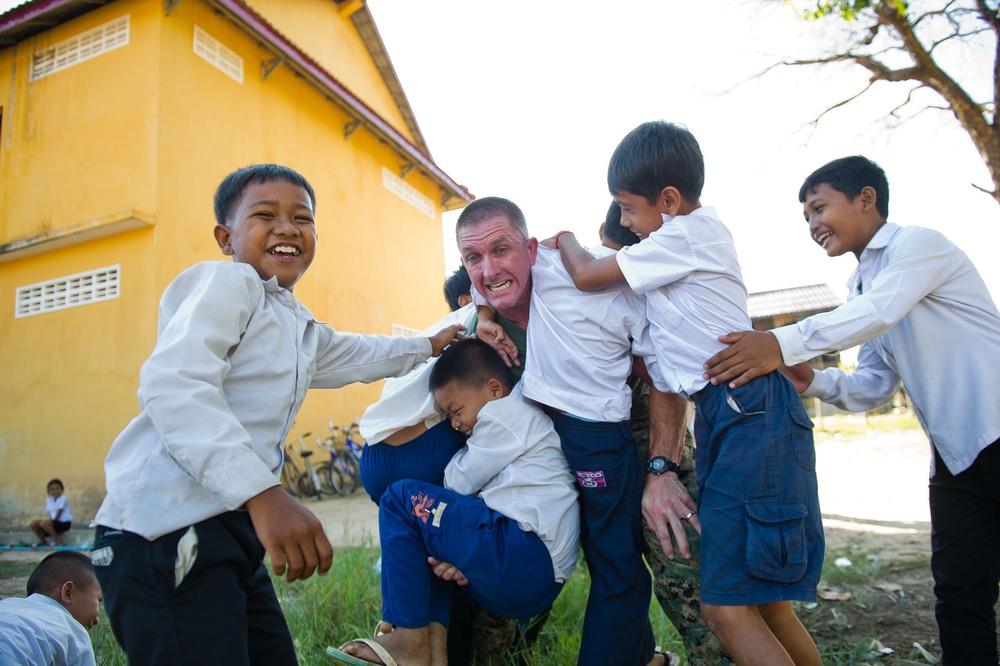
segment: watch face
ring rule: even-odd
[[[657,457],[650,460],[647,465],[647,469],[652,472],[657,473],[663,472],[666,468],[666,462],[665,458],[661,457]]]

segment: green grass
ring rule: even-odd
[[[372,568],[379,555],[378,548],[337,548],[332,568],[327,575],[289,584],[275,578],[274,584],[295,642],[301,666],[316,666],[334,663],[324,654],[327,646],[338,646],[348,640],[361,636],[370,636],[380,617],[380,577]],[[585,565],[581,565],[558,599],[537,642],[525,655],[528,664],[541,666],[559,666],[575,663],[590,580]],[[101,621],[92,634],[98,666],[127,666],[127,661],[114,640],[106,617],[102,608]],[[654,599],[651,604],[650,615],[658,643],[665,649],[680,653],[684,651],[677,632],[666,620]]]
[[[19,561],[0,560],[0,578],[6,579],[9,578],[16,578],[20,577],[27,578],[36,567],[38,562],[30,561],[23,562]]]

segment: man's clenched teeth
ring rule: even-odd
[[[497,292],[502,291],[506,289],[511,286],[512,282],[511,280],[506,280],[499,283],[488,285],[488,289],[492,292]]]

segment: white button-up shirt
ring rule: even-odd
[[[150,540],[243,505],[250,498],[278,484],[285,440],[309,387],[334,388],[358,381],[369,382],[404,373],[431,355],[429,339],[339,333],[314,319],[310,312],[273,278],[264,282],[247,263],[204,262],[185,270],[167,288],[161,300],[158,338],[154,350],[141,369],[138,395],[141,412],[114,441],[105,463],[107,495],[95,518],[99,524],[136,533]]]
[[[560,441],[548,416],[538,407],[526,400],[518,384],[508,396],[488,402],[481,410],[466,447],[456,453],[445,469],[444,487],[465,495],[479,495],[491,509],[517,522],[523,530],[536,533],[545,544],[552,558],[555,581],[569,580],[576,563],[579,534],[579,512],[574,478],[562,452]]]
[[[650,339],[655,350],[655,359],[646,358],[646,366],[658,390],[691,396],[705,386],[703,363],[725,346],[717,338],[730,332],[751,329],[747,305],[748,298],[731,233],[718,218],[713,207],[701,207],[687,215],[674,217],[664,215],[662,226],[637,244],[623,248],[615,255],[630,288],[646,297]]]
[[[911,399],[918,418],[949,470],[955,475],[969,467],[981,451],[1000,436],[1000,315],[979,273],[964,252],[935,230],[886,224],[878,230],[860,256],[859,264],[848,283],[849,301],[837,309],[773,330],[787,365],[860,344],[857,370],[850,374],[834,368],[818,371],[805,393],[851,411],[865,411],[885,403],[895,394],[901,379]]]
[[[625,286],[608,288],[597,292],[580,292],[562,263],[558,250],[539,245],[536,261],[532,269],[532,294],[527,332],[527,351],[521,383],[526,397],[584,419],[606,422],[619,422],[629,419],[631,407],[631,392],[626,383],[632,367],[632,339],[639,340],[646,327],[645,302]],[[613,256],[615,251],[602,246],[589,250],[596,257]]]
[[[0,600],[0,664],[24,666],[94,666],[96,662],[90,637],[86,629],[59,602],[43,594],[35,593],[26,598],[11,598]]]

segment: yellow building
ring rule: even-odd
[[[432,161],[364,0],[31,0],[0,15],[0,450],[0,523],[41,511],[47,479],[60,476],[81,520],[91,517],[104,493],[103,460],[113,438],[137,412],[138,370],[154,345],[159,296],[178,271],[200,260],[223,259],[213,239],[213,188],[233,169],[253,163],[276,162],[293,167],[308,178],[317,192],[318,252],[310,271],[296,287],[296,295],[318,318],[339,329],[376,334],[423,327],[447,311],[440,288],[444,277],[441,212],[465,205],[472,197]],[[378,396],[378,385],[311,393],[291,433],[325,434],[329,418],[345,424]]]

